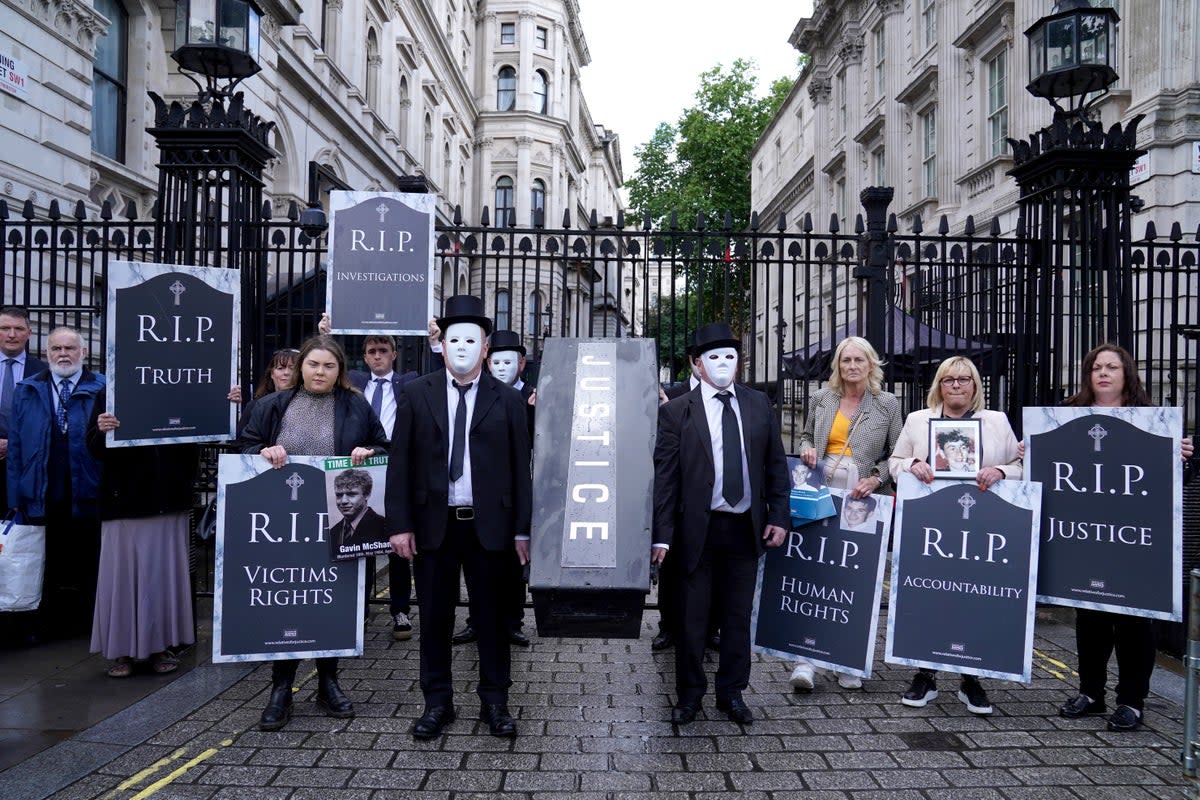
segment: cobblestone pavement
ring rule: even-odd
[[[1152,695],[1141,732],[1109,734],[1100,718],[1072,721],[1057,717],[1057,706],[1074,694],[1072,630],[1049,618],[1039,619],[1032,686],[985,681],[997,712],[986,718],[972,716],[956,698],[956,676],[942,675],[942,696],[923,709],[908,709],[898,702],[912,671],[881,664],[882,639],[877,653],[877,675],[860,691],[844,691],[825,677],[809,695],[791,692],[788,664],[756,655],[748,700],[757,722],[743,729],[715,710],[710,694],[698,721],[678,731],[668,722],[673,653],[652,654],[648,643],[657,614],[647,613],[642,640],[536,639],[531,649],[514,648],[512,707],[521,733],[514,741],[491,738],[476,718],[474,646],[455,648],[459,716],[443,739],[416,743],[407,730],[420,709],[417,639],[393,643],[383,614],[370,621],[365,657],[343,660],[343,685],[357,706],[355,720],[327,719],[312,702],[316,680],[311,661],[302,664],[295,716],[283,731],[268,734],[255,729],[269,683],[269,667],[257,667],[155,734],[151,717],[111,751],[112,759],[52,795],[55,800],[227,799],[232,800],[409,800],[507,797],[533,800],[622,798],[824,800],[1026,800],[1072,798],[1130,800],[1196,797],[1179,767],[1183,710],[1177,702]],[[45,768],[70,771],[69,757]],[[0,797],[23,796],[3,789],[5,773],[0,773]]]

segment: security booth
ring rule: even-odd
[[[646,339],[584,339],[548,338],[545,344],[536,400],[530,588],[539,636],[607,638],[637,638],[650,581],[651,526],[653,503],[653,453],[657,423],[658,389],[654,341]]]

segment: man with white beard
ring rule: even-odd
[[[487,353],[486,335],[493,329],[480,298],[464,295],[450,297],[438,322],[445,368],[407,383],[397,405],[387,477],[386,508],[393,549],[399,557],[412,559],[422,622],[420,642],[420,681],[426,708],[411,730],[415,739],[437,738],[456,717],[451,666],[451,642],[461,569],[466,578],[471,614],[478,638],[480,718],[493,736],[515,738],[516,726],[507,704],[510,675],[510,652],[506,623],[498,598],[505,597],[508,560],[514,547],[522,564],[528,562],[531,503],[530,446],[523,398],[482,369]]]
[[[92,621],[99,553],[98,502],[100,467],[88,449],[85,437],[95,402],[103,402],[105,377],[86,368],[83,363],[88,351],[81,336],[76,330],[62,326],[52,331],[47,340],[48,369],[26,378],[15,387],[9,425],[7,478],[9,505],[20,513],[26,522],[46,525],[46,551],[43,602],[35,635],[44,636],[52,631],[70,635],[88,630]]]
[[[677,559],[681,581],[679,597],[682,628],[676,647],[676,701],[670,720],[680,726],[694,721],[707,687],[703,658],[710,611],[714,598],[722,599],[717,619],[721,634],[715,690],[717,708],[742,725],[752,724],[754,716],[741,697],[750,676],[750,618],[759,558],[767,547],[780,546],[786,535],[790,485],[780,429],[764,393],[734,383],[740,360],[740,343],[726,323],[711,323],[696,330],[692,361],[701,368],[700,385],[687,394],[660,406],[655,459],[653,560]]]

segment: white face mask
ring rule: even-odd
[[[443,353],[447,369],[457,377],[468,376],[480,365],[484,342],[482,327],[474,323],[455,323],[448,326],[443,343]]]
[[[489,362],[491,374],[496,378],[507,385],[515,385],[519,372],[519,354],[514,351],[503,351],[489,355]]]
[[[737,350],[732,347],[723,347],[707,351],[700,356],[701,368],[709,383],[722,390],[728,388],[733,382],[738,360]]]

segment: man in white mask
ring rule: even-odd
[[[522,398],[528,403],[533,387],[523,381],[522,376],[526,366],[526,350],[518,333],[506,330],[496,330],[489,337],[487,363],[490,373],[501,382],[521,392]],[[522,631],[525,596],[525,585],[519,560],[515,554],[512,559],[511,596],[505,599],[505,615],[508,625],[508,635],[510,643],[522,647],[530,647],[531,641]],[[466,644],[478,640],[473,620],[469,615],[464,627],[455,633],[452,639],[454,645]],[[533,437],[534,405],[527,405],[530,441]]]
[[[707,687],[703,658],[713,597],[723,598],[716,620],[721,632],[715,691],[717,708],[742,726],[753,723],[753,715],[741,697],[750,676],[750,618],[759,558],[766,548],[781,545],[787,533],[790,484],[779,426],[764,393],[736,384],[740,343],[726,323],[711,323],[696,330],[693,360],[701,370],[699,388],[660,406],[655,458],[653,560],[676,559],[681,584],[679,593],[681,628],[676,647],[676,702],[670,719],[679,726],[694,721]]]
[[[508,633],[500,599],[512,595],[510,563],[515,549],[523,563],[528,557],[531,505],[530,448],[525,407],[521,397],[483,370],[491,324],[481,299],[463,294],[446,299],[444,315],[438,320],[445,368],[408,382],[398,402],[387,477],[386,508],[393,549],[399,557],[412,559],[422,622],[420,672],[426,710],[413,725],[415,739],[435,739],[455,718],[450,646],[461,571],[465,575],[479,650],[479,716],[493,736],[514,738],[517,728],[506,704],[511,683]]]

